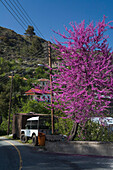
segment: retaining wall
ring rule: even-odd
[[[46,141],[45,148],[48,149],[46,150],[50,152],[63,153],[72,154],[89,155],[106,156],[113,156],[113,142],[104,142],[82,141],[74,141],[66,142],[58,141],[54,142]]]

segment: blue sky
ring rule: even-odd
[[[65,24],[68,28],[70,22],[73,21],[77,21],[75,22],[79,23],[83,20],[85,20],[86,24],[87,24],[93,20],[95,24],[98,20],[102,20],[104,14],[107,17],[106,22],[113,20],[113,0],[18,0],[26,11],[45,38],[47,40],[51,40],[51,39],[54,35],[57,36],[53,33],[52,29],[56,31],[60,30],[61,34],[65,31],[64,26]],[[24,34],[25,30],[18,23],[9,12],[3,5],[0,1],[0,26],[2,26],[13,30],[19,34]],[[110,37],[108,41],[111,48],[113,49],[113,30],[111,30],[107,32]],[[15,0],[10,0],[10,1],[14,2],[12,1],[18,2]],[[5,4],[5,0],[1,0],[4,2]],[[8,0],[6,1],[9,2]]]

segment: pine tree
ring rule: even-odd
[[[29,25],[28,26],[28,27],[25,33],[24,34],[28,35],[31,39],[33,36],[34,34],[35,36],[34,27]]]

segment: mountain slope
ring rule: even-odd
[[[2,57],[5,59],[10,61],[15,60],[16,63],[21,65],[23,68],[30,67],[37,67],[35,66],[39,63],[47,63],[47,42],[43,39],[37,36],[33,36],[33,38],[32,39],[27,36],[20,35],[15,32],[12,30],[2,27],[0,27],[0,57]]]

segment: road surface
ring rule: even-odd
[[[90,156],[72,155],[66,154],[62,154],[50,153],[46,151],[40,151],[38,146],[36,147],[34,147],[31,145],[22,144],[18,142],[13,140],[9,140],[2,137],[0,137],[0,170],[91,170],[113,170],[113,159],[112,157]]]

